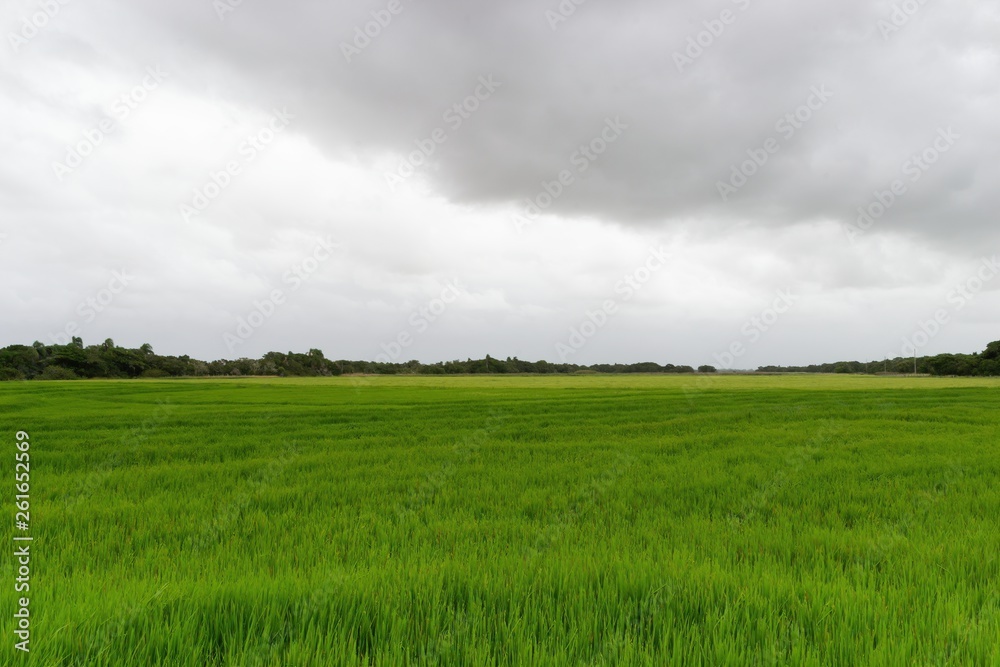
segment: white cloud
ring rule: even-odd
[[[555,345],[658,245],[673,257],[572,360],[582,362],[651,360],[699,365],[740,337],[743,323],[769,305],[777,289],[794,289],[802,300],[739,361],[747,366],[873,357],[890,352],[978,258],[998,251],[996,129],[996,11],[968,2],[975,15],[927,8],[889,41],[874,27],[892,4],[847,3],[821,8],[788,2],[750,7],[686,72],[678,74],[670,55],[701,22],[719,14],[715,5],[668,7],[636,0],[609,7],[588,4],[553,33],[537,6],[523,2],[456,8],[445,4],[410,6],[349,64],[335,47],[368,10],[310,4],[242,5],[220,22],[208,4],[165,2],[71,4],[23,49],[0,56],[0,151],[0,260],[4,267],[1,345],[42,339],[73,317],[77,305],[123,266],[137,275],[134,285],[82,331],[86,341],[152,342],[158,351],[214,358],[228,354],[221,337],[326,235],[343,245],[239,351],[244,354],[320,347],[331,357],[370,358],[456,277],[466,292],[405,352],[426,361],[485,355],[556,359]],[[774,133],[774,121],[817,85],[827,85],[836,95],[726,204],[715,188],[735,161]],[[954,126],[963,138],[874,226],[852,245],[842,229],[943,126]],[[557,175],[580,145],[598,136],[605,118],[620,116],[630,126],[535,222],[518,233],[510,217]],[[394,192],[384,175],[443,121],[442,112],[491,74],[504,83]],[[928,346],[928,351],[974,351],[995,338],[996,289],[988,289]],[[51,166],[110,116],[115,127],[62,182]],[[209,206],[185,222],[178,211],[234,160],[240,168]],[[249,160],[240,147],[269,124],[276,107],[295,117]],[[142,84],[152,66],[169,74],[121,119],[115,102]],[[3,15],[9,30],[35,6],[21,2]]]

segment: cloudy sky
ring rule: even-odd
[[[486,355],[582,363],[651,361],[741,368],[897,356],[914,340],[921,354],[977,351],[1000,336],[1000,234],[996,217],[1000,207],[1000,9],[972,0],[801,3],[788,0],[448,2],[389,0],[349,2],[230,0],[8,0],[0,10],[0,151],[0,345],[56,341],[75,331],[90,345],[112,336],[118,344],[213,359],[319,347],[331,358],[435,361]]]

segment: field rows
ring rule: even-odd
[[[1000,539],[1000,381],[914,378],[754,377],[593,377],[557,378],[341,378],[326,380],[106,381],[0,384],[0,419],[13,469],[13,432],[24,429],[32,434],[33,658],[38,665],[914,665],[1000,665],[998,594]],[[14,602],[4,595],[7,637]]]

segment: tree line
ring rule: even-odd
[[[903,357],[870,362],[846,361],[805,366],[763,366],[758,368],[757,372],[796,373],[818,373],[875,374],[881,373],[898,374],[909,374],[913,373],[940,376],[1000,376],[1000,340],[988,344],[983,353],[963,354],[942,354],[917,358]]]
[[[390,363],[328,359],[319,348],[303,353],[269,352],[259,359],[243,358],[232,360],[201,361],[187,356],[157,355],[148,343],[134,349],[117,346],[111,338],[98,345],[85,346],[78,336],[67,345],[46,345],[37,341],[31,345],[11,345],[0,349],[0,380],[59,380],[83,378],[141,378],[236,376],[334,376],[354,374],[411,375],[503,374],[640,373],[684,374],[717,372],[713,366],[661,365],[655,362],[582,365],[541,361],[530,362],[514,358],[498,359],[490,357],[425,364],[415,360],[402,363]],[[849,361],[803,366],[761,366],[756,372],[797,373],[906,374],[916,372],[921,374],[959,376],[1000,376],[1000,340],[989,344],[984,352],[971,354],[943,354],[915,359],[899,357],[889,360],[867,362]]]
[[[412,374],[431,375],[528,373],[532,374],[601,373],[694,373],[695,369],[689,366],[662,365],[652,362],[629,364],[598,364],[590,366],[542,361],[531,362],[509,357],[503,360],[490,357],[425,364],[415,360],[402,363],[390,363],[328,359],[319,348],[303,353],[269,352],[259,359],[243,358],[232,360],[201,361],[187,356],[157,355],[148,343],[134,349],[117,346],[111,338],[98,345],[84,346],[82,339],[76,337],[67,345],[46,345],[37,341],[31,345],[13,345],[0,349],[0,380],[58,380],[84,378],[141,378],[239,376],[335,376],[351,374]],[[711,367],[700,367],[703,372]]]

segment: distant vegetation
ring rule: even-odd
[[[460,374],[503,374],[522,373],[543,374],[587,372],[600,373],[695,373],[691,366],[660,365],[655,363],[578,365],[574,364],[523,361],[516,358],[495,359],[488,356],[484,359],[423,364],[416,360],[403,363],[388,363],[327,359],[321,350],[313,349],[306,354],[270,352],[259,359],[246,358],[206,362],[186,356],[157,356],[149,344],[133,349],[118,347],[110,338],[100,345],[85,346],[79,337],[67,345],[46,345],[36,341],[32,346],[14,345],[0,349],[0,380],[102,378],[145,378],[220,376],[335,376],[349,374],[378,374],[389,375],[410,374],[437,375]]]
[[[989,344],[982,354],[941,354],[934,356],[921,357],[916,360],[916,373],[943,376],[1000,376],[1000,340]],[[758,368],[758,372],[836,373],[874,374],[881,373],[905,374],[914,372],[914,358],[898,357],[890,360],[866,362],[846,361],[799,367],[767,366]]]
[[[116,346],[111,338],[98,345],[85,346],[79,337],[67,345],[46,345],[37,341],[31,346],[13,345],[0,349],[0,380],[104,378],[231,376],[334,376],[350,374],[411,375],[503,374],[636,373],[696,373],[692,366],[648,362],[629,364],[595,364],[590,366],[542,361],[531,362],[509,357],[504,360],[491,357],[424,364],[415,360],[402,363],[389,363],[327,359],[321,350],[311,349],[308,353],[270,352],[258,359],[243,358],[232,360],[201,361],[187,356],[167,356],[155,354],[149,343],[133,349]],[[917,359],[916,372],[921,374],[968,376],[1000,376],[1000,340],[989,344],[982,354],[945,354]],[[877,374],[885,372],[899,374],[914,372],[914,360],[909,357],[875,362],[849,361],[797,367],[767,366],[758,368],[757,372]],[[705,365],[697,367],[698,373],[716,373],[716,367]]]

